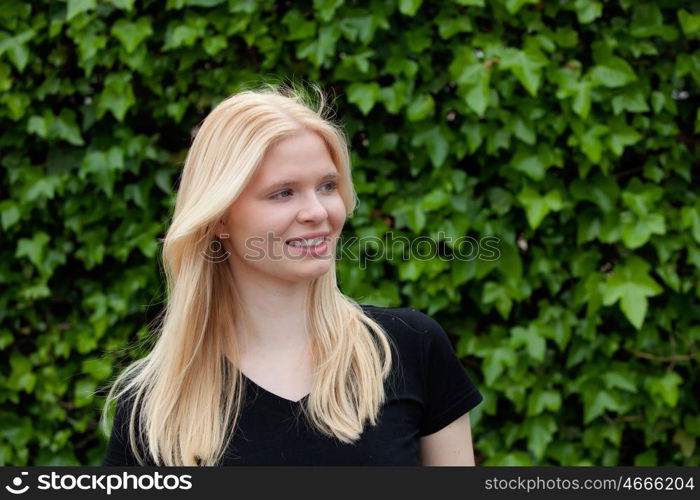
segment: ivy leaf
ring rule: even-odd
[[[649,383],[648,388],[649,392],[652,396],[661,398],[669,407],[676,407],[679,397],[679,386],[683,383],[683,378],[675,372],[668,372],[663,375],[664,376],[652,378]]]
[[[499,271],[508,284],[514,287],[520,287],[522,283],[522,260],[519,254],[519,250],[516,245],[509,243],[511,242],[502,241],[498,243],[500,254],[497,258],[499,262]],[[540,347],[535,340],[533,348],[537,349]],[[537,358],[537,355],[533,352],[530,353]]]
[[[606,388],[611,389],[619,388],[633,393],[637,393],[637,387],[635,383],[635,380],[632,374],[628,372],[616,371],[608,371],[602,375]]]
[[[591,92],[592,86],[591,82],[587,80],[583,80],[577,84],[576,89],[572,103],[572,108],[574,112],[583,118],[587,117],[590,111],[591,105]]]
[[[116,176],[116,172],[124,167],[123,151],[114,145],[108,152],[98,151],[90,151],[84,158],[78,174],[79,178],[85,179],[89,176],[103,191],[108,196],[112,197]]]
[[[421,94],[413,100],[413,101],[409,106],[406,111],[409,121],[419,121],[433,114],[435,106],[435,103],[431,95],[427,94]]]
[[[519,326],[517,326],[511,329],[511,337],[510,346],[515,349],[517,349],[524,345],[527,347],[528,354],[534,359],[539,362],[544,361],[546,349],[546,341],[535,328],[530,327],[526,328]]]
[[[562,401],[561,394],[554,390],[545,390],[535,389],[529,397],[526,415],[529,417],[541,414],[544,410],[557,411],[561,408]]]
[[[82,378],[75,384],[74,397],[73,402],[76,407],[85,407],[93,401],[97,385],[97,381],[89,378]]]
[[[570,187],[571,196],[576,200],[586,200],[596,204],[605,214],[613,211],[620,194],[620,190],[613,177],[598,174],[586,180],[578,179],[573,181]]]
[[[383,87],[380,92],[379,97],[380,102],[382,102],[389,113],[397,114],[408,98],[410,89],[409,85],[404,80],[397,80],[389,87]]]
[[[682,226],[685,228],[690,228],[692,232],[693,237],[697,243],[700,243],[700,200],[697,200],[694,206],[686,206],[681,209],[681,216]]]
[[[131,78],[131,74],[127,73],[113,73],[106,76],[104,89],[97,99],[97,118],[101,118],[109,110],[118,121],[123,121],[127,111],[136,102],[130,82]]]
[[[536,135],[532,123],[528,120],[523,119],[520,115],[514,114],[509,122],[509,126],[512,130],[515,136],[526,144],[533,145],[536,143]]]
[[[438,27],[438,33],[441,39],[446,40],[459,33],[469,32],[473,32],[473,24],[471,18],[467,16],[455,15],[455,12],[451,10],[443,10],[435,21]]]
[[[364,115],[368,114],[374,106],[379,97],[380,91],[381,90],[379,84],[375,82],[368,83],[355,83],[350,85],[347,90],[348,101],[356,105]]]
[[[584,133],[580,137],[580,144],[582,152],[586,155],[591,162],[595,163],[599,163],[601,159],[603,151],[603,144],[600,138],[608,132],[607,126],[596,123],[586,129]]]
[[[313,0],[313,5],[314,11],[317,15],[319,19],[325,23],[327,23],[332,20],[337,8],[343,4],[343,0]],[[252,2],[254,6],[257,2]]]
[[[490,79],[490,70],[480,61],[475,56],[473,50],[469,47],[460,47],[448,69],[458,86],[459,95],[464,97],[466,104],[478,115],[482,117],[489,103],[490,95],[489,85]]]
[[[38,268],[40,268],[46,252],[46,247],[51,238],[49,235],[42,231],[38,231],[33,235],[31,239],[25,238],[19,239],[15,253],[16,258],[26,257]]]
[[[586,118],[590,112],[591,104],[591,98],[592,84],[589,74],[579,80],[580,68],[580,63],[577,61],[569,61],[566,65],[552,74],[549,78],[558,86],[556,97],[560,99],[572,98],[571,106],[573,111],[582,118]]]
[[[386,61],[385,68],[388,73],[398,76],[402,74],[409,79],[413,79],[418,71],[418,64],[414,61],[405,57],[389,57]]]
[[[574,7],[576,11],[579,23],[584,24],[590,23],[602,15],[602,11],[603,7],[601,2],[588,0],[576,0],[574,3]]]
[[[99,381],[107,378],[112,374],[113,364],[111,360],[107,358],[90,357],[82,360],[82,371],[92,376],[92,378]]]
[[[28,62],[30,53],[26,43],[35,37],[35,31],[30,29],[23,32],[13,37],[7,37],[4,33],[0,34],[0,57],[6,52],[11,61],[20,73],[22,73]]]
[[[690,435],[681,429],[677,429],[673,437],[673,443],[679,445],[684,456],[687,459],[691,458],[695,449],[696,445],[696,438]]]
[[[368,45],[374,38],[375,32],[378,26],[382,24],[376,17],[369,15],[363,16],[356,16],[344,18],[340,23],[340,28],[348,39],[354,43],[357,39],[363,44]]]
[[[32,203],[40,199],[53,199],[55,194],[56,189],[60,184],[60,178],[53,176],[46,177],[37,177],[34,181],[27,185],[26,191],[22,194],[21,199],[24,202]]]
[[[538,461],[542,459],[549,443],[551,443],[558,428],[553,416],[549,415],[539,415],[525,420],[522,430],[527,439],[528,447],[533,453]]]
[[[436,125],[428,129],[418,133],[414,136],[411,142],[411,146],[424,146],[427,150],[432,163],[437,168],[441,166],[445,162],[449,149],[450,140],[449,131],[440,125]]]
[[[172,22],[169,24],[165,36],[165,43],[162,50],[166,51],[180,47],[190,47],[194,45],[198,38],[204,35],[205,23],[207,22],[202,18],[197,25],[179,24]],[[200,22],[205,21],[204,23]]]
[[[552,190],[543,196],[531,187],[526,185],[517,196],[517,198],[525,208],[528,221],[532,229],[536,229],[541,223],[545,216],[552,210],[557,211],[563,207],[561,195],[558,190]]]
[[[663,20],[660,8],[656,5],[648,4],[642,5],[635,5],[630,26],[630,34],[634,37],[640,38],[653,36],[659,34],[659,29],[663,24]]]
[[[80,129],[76,122],[76,115],[74,111],[69,109],[64,108],[61,111],[60,115],[53,120],[49,130],[49,137],[53,137],[62,139],[76,146],[80,146],[84,145],[84,141],[81,135]]]
[[[335,52],[335,45],[342,33],[337,25],[334,24],[329,26],[325,26],[320,29],[317,39],[304,41],[297,49],[297,57],[300,59],[308,59],[317,67],[319,67],[330,58],[334,56]]]
[[[482,364],[482,372],[484,373],[486,385],[490,386],[498,379],[506,368],[513,367],[516,363],[517,358],[515,353],[512,349],[504,347],[498,347],[488,352],[487,352]]]
[[[513,301],[506,286],[493,281],[488,281],[484,286],[482,296],[482,300],[484,304],[494,304],[501,316],[505,319],[507,319],[511,312]],[[477,265],[483,261],[478,260]]]
[[[400,279],[408,281],[413,281],[417,280],[420,276],[422,272],[423,267],[422,262],[418,261],[415,259],[411,259],[400,263],[399,268],[399,275]]]
[[[171,179],[172,172],[166,169],[162,169],[157,171],[154,177],[155,182],[157,186],[161,189],[161,191],[167,194],[171,194],[173,191]]]
[[[635,328],[640,329],[644,321],[647,308],[647,297],[655,296],[662,293],[662,287],[648,275],[651,266],[647,262],[636,256],[631,256],[626,263],[616,266],[606,281],[603,296],[603,304],[608,307],[619,301],[621,310]]]
[[[187,5],[190,6],[206,7],[209,8],[219,5],[225,2],[227,0],[187,0]]]
[[[406,212],[407,221],[410,228],[415,234],[419,234],[425,226],[426,221],[426,217],[425,213],[423,209],[420,205],[416,204],[417,205],[411,205]]]
[[[19,208],[17,204],[11,200],[3,200],[0,204],[0,218],[2,226],[4,232],[12,226],[20,219],[21,215]]]
[[[467,104],[477,115],[482,116],[488,106],[490,97],[490,71],[482,64],[478,64],[468,68],[473,72],[474,83],[465,85],[466,91],[465,96],[465,100]]]
[[[398,5],[399,10],[401,13],[410,17],[413,17],[421,6],[423,0],[399,0]]]
[[[696,14],[692,14],[684,9],[679,9],[677,13],[678,20],[685,36],[690,39],[700,38],[700,13]]]
[[[437,188],[433,190],[423,197],[420,204],[425,210],[436,210],[446,205],[450,200],[450,195],[445,190]]]
[[[91,10],[96,8],[96,0],[67,0],[67,8],[66,21],[68,22],[81,13]]]
[[[639,87],[626,87],[621,93],[612,98],[612,104],[614,115],[618,115],[623,111],[628,111],[636,113],[641,113],[649,111],[649,107],[644,96],[643,90]]]
[[[640,216],[636,216],[629,212],[623,212],[620,216],[621,233],[622,239],[628,249],[636,249],[643,245],[648,241],[652,234],[662,235],[666,233],[665,220],[662,214],[647,214]]]
[[[137,22],[133,23],[123,19],[119,19],[112,27],[111,32],[120,42],[124,47],[127,53],[132,53],[139,45],[142,41],[153,34],[153,29],[151,23],[150,18],[146,17],[142,17]]]
[[[542,68],[547,65],[547,59],[537,50],[529,48],[524,51],[511,48],[503,49],[499,63],[500,68],[509,70],[514,74],[527,90],[531,96],[535,97],[540,83]]]
[[[506,8],[510,14],[514,15],[520,10],[523,5],[528,4],[533,4],[538,2],[540,0],[506,0],[505,2]]]
[[[588,424],[601,415],[607,410],[615,412],[622,410],[622,406],[615,394],[607,390],[597,387],[583,392],[584,406],[584,424]]]
[[[486,466],[520,467],[534,466],[534,464],[530,454],[525,452],[518,452],[504,453],[500,452],[483,463]]]
[[[641,217],[647,215],[654,209],[655,205],[663,196],[664,192],[662,188],[656,185],[648,183],[644,184],[637,178],[633,178],[622,193],[622,199],[625,205],[629,208],[636,214]]]
[[[577,31],[570,27],[566,26],[561,26],[556,29],[554,36],[556,42],[560,47],[568,48],[575,47],[578,42],[579,36]]]
[[[289,33],[286,39],[292,41],[313,38],[316,34],[316,23],[312,21],[307,20],[303,14],[298,10],[294,9],[287,12],[283,17],[281,21],[288,29]]]
[[[141,182],[127,185],[124,189],[124,198],[128,201],[133,201],[135,205],[142,209],[145,209],[147,205],[148,193],[152,184],[150,182]]]
[[[620,156],[623,154],[625,147],[636,144],[644,137],[633,128],[627,125],[621,120],[611,120],[609,128],[608,145],[615,155]]]
[[[203,46],[207,54],[211,56],[215,55],[228,46],[228,42],[226,37],[220,35],[218,36],[208,37],[203,41]]]
[[[135,0],[106,0],[110,3],[116,7],[122,10],[127,10],[125,11],[129,12],[133,9],[133,5]]]
[[[10,362],[11,372],[5,383],[10,390],[19,391],[24,391],[28,393],[33,393],[37,378],[33,372],[33,368],[31,360],[21,354],[17,351],[13,351],[10,356]]]
[[[623,59],[612,55],[608,55],[589,71],[594,85],[603,86],[613,88],[621,87],[637,80],[637,76],[629,64]]]
[[[556,165],[561,166],[563,162],[560,152],[557,150],[553,151],[544,143],[540,143],[535,151],[529,148],[520,148],[510,162],[511,166],[515,169],[526,174],[535,181],[541,181],[544,177],[547,169],[552,166]]]
[[[662,265],[657,268],[657,273],[662,279],[665,284],[675,292],[680,293],[680,289],[681,283],[680,278],[676,270],[676,266],[671,263],[667,263]]]

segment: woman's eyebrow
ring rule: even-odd
[[[298,185],[299,183],[298,181],[290,180],[283,181],[277,182],[267,187],[265,190],[271,190],[283,187],[294,186]],[[321,181],[333,179],[338,179],[340,176],[338,172],[329,172],[321,177],[320,180]]]

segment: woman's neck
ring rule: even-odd
[[[251,352],[267,352],[272,358],[307,349],[309,342],[309,338],[305,300],[309,283],[291,283],[283,284],[259,280],[238,281],[237,294],[240,302],[236,306],[236,322],[234,326],[241,350]],[[245,287],[239,284],[245,282]]]

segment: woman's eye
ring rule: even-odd
[[[291,190],[284,190],[272,196],[271,195],[271,199],[283,199],[289,197],[287,196],[280,196],[283,195],[285,193],[291,193]]]
[[[270,195],[270,199],[276,200],[277,199],[286,199],[291,196],[292,190],[288,189],[283,191],[282,191],[271,196]],[[331,181],[322,185],[322,189],[323,187],[326,192],[334,191],[337,187],[337,182]]]

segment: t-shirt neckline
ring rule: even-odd
[[[295,401],[278,395],[266,389],[255,382],[243,373],[241,373],[245,380],[264,394],[272,398],[283,402],[288,404],[295,405],[299,405],[310,396],[310,393],[305,395],[300,399]]]

